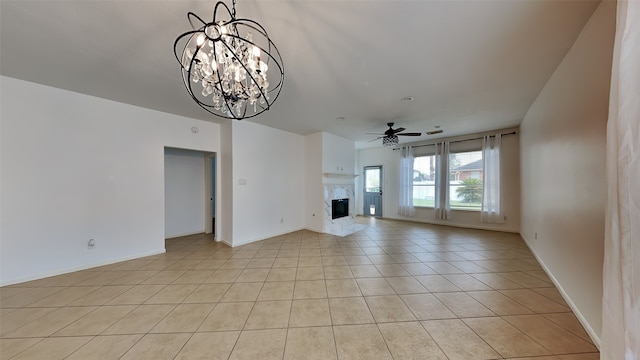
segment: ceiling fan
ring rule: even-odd
[[[372,135],[381,135],[369,142],[374,141],[382,138],[383,146],[390,147],[396,146],[399,142],[398,136],[419,136],[422,134],[419,132],[412,132],[410,133],[406,132],[402,132],[407,129],[401,127],[393,129],[394,122],[390,122],[386,125],[390,128],[383,133],[385,134],[366,133]]]

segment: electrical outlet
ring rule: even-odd
[[[89,239],[88,243],[87,244],[87,248],[90,249],[94,249],[96,245],[96,243],[94,239]]]
[[[280,220],[281,225],[283,223],[284,221],[284,220],[282,217]]]
[[[534,236],[534,240],[535,238],[537,240],[538,235],[537,232],[535,232]]]

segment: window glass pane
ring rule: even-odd
[[[373,168],[371,169],[365,169],[365,192],[380,192],[380,168]]]
[[[435,195],[435,156],[420,156],[414,158],[413,175],[413,205],[420,207],[434,207]]]
[[[449,159],[450,181],[450,205],[452,209],[460,209],[481,211],[483,188],[483,174],[482,151],[473,151],[471,152],[451,153]]]

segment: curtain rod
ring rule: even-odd
[[[477,137],[473,138],[456,140],[449,141],[449,143],[454,143],[468,141],[483,139],[483,137]],[[433,140],[434,141],[433,143],[425,144],[421,144],[413,146],[411,147],[418,147],[431,146],[436,144],[441,141]],[[503,136],[512,135],[517,134],[517,131],[513,131],[511,132],[500,134]],[[397,148],[393,148],[393,150],[401,150],[402,148],[403,147],[399,147]],[[495,137],[495,135],[489,135],[489,137]]]

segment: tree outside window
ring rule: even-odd
[[[451,153],[449,159],[449,191],[450,205],[452,209],[480,211],[481,209],[483,189],[483,174],[482,151]],[[435,195],[436,155],[428,156],[416,156],[414,159],[413,182],[413,205],[417,207],[435,207]]]
[[[418,156],[414,158],[413,183],[413,205],[419,207],[434,207],[435,201],[435,156]]]
[[[483,182],[483,174],[482,151],[474,151],[470,152],[450,153],[449,165],[450,175],[450,205],[452,209],[480,211],[482,206]]]

